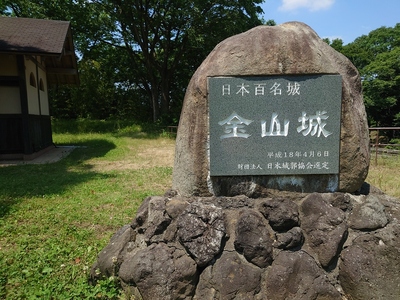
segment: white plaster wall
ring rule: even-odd
[[[40,68],[38,69],[39,75],[39,80],[36,75],[36,66],[34,62],[25,57],[25,70],[28,104],[28,110],[29,114],[38,115],[41,113],[43,115],[50,115],[49,109],[48,96],[47,79],[46,74],[44,70]],[[0,87],[0,114],[21,114],[20,92],[18,87]],[[0,54],[0,76],[18,76],[18,72],[16,56],[5,54]],[[43,80],[44,91],[40,91],[40,108],[39,110],[38,92],[40,79]],[[36,83],[36,87],[30,86],[30,76],[31,72],[34,75]]]
[[[38,98],[38,83],[36,73],[36,66],[33,61],[30,60],[25,57],[25,71],[27,88],[28,108],[28,112],[29,114],[38,115],[40,114]],[[31,86],[30,83],[30,77],[31,73],[34,75],[36,83],[36,87]]]
[[[39,69],[39,83],[41,78],[43,82],[43,86],[44,90],[40,90],[40,95],[41,113],[43,115],[50,115],[49,106],[48,96],[47,79],[45,71],[41,69]]]

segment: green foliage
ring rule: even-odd
[[[391,146],[393,150],[394,149],[400,150],[400,138],[395,138],[390,140],[390,144],[393,144],[397,146]]]
[[[0,14],[17,16],[67,20],[71,21],[76,48],[79,54],[80,87],[56,87],[51,94],[51,113],[58,118],[68,118],[119,119],[133,118],[138,121],[157,121],[165,125],[177,125],[186,86],[193,73],[216,44],[230,36],[262,24],[272,26],[276,25],[274,21],[260,19],[262,0],[250,0],[236,1],[224,0],[216,2],[197,0],[188,1],[178,0],[161,1],[157,0],[97,0],[93,1],[79,0],[74,1],[64,0],[51,1],[37,0],[2,0],[0,4]],[[400,23],[393,27],[382,27],[358,38],[352,43],[344,45],[341,39],[326,40],[333,48],[347,56],[358,69],[362,77],[364,96],[370,126],[398,126],[400,122],[400,106],[399,102],[400,84]]]
[[[326,41],[325,42],[337,51],[340,52],[343,50],[343,40],[341,39],[333,39],[332,41],[328,38],[326,38],[322,40]]]
[[[363,90],[367,113],[370,125],[375,126],[395,126],[399,124],[400,104],[400,23],[393,27],[382,27],[372,31],[368,35],[364,35],[358,38],[353,42],[336,50],[340,51],[348,57],[358,69],[362,78]]]
[[[67,133],[72,135],[77,134],[111,134],[116,137],[124,136],[128,136],[132,138],[138,138],[155,139],[165,134],[165,127],[160,124],[154,123],[133,123],[132,120],[122,120],[118,119],[114,120],[104,120],[82,119],[73,120],[61,119],[53,119],[52,126],[52,130],[55,135],[60,134],[64,137],[68,136]],[[66,141],[61,141],[62,144],[73,143]]]
[[[87,59],[83,59],[79,62],[80,78],[81,83],[79,87],[58,87],[51,91],[51,113],[58,118],[70,118],[113,119],[117,118],[122,119],[134,119],[141,123],[152,119],[151,106],[144,91],[136,87],[131,82],[128,65],[123,69],[114,68],[114,64],[121,66],[125,65],[124,59],[127,54],[120,49],[113,50],[111,46],[107,46],[110,48],[108,52],[97,58],[97,60]],[[113,66],[109,63],[113,60]]]
[[[76,48],[80,59],[79,65],[81,84],[79,88],[57,88],[52,94],[52,114],[58,118],[133,118],[137,120],[156,121],[161,119],[164,124],[177,124],[185,90],[191,76],[207,55],[218,43],[227,37],[247,30],[263,23],[259,17],[263,10],[259,5],[264,0],[249,0],[233,1],[229,0],[213,1],[194,0],[190,1],[178,0],[96,0],[92,1],[80,0],[73,1],[67,0],[50,1],[38,0],[4,0],[0,7],[0,13],[26,17],[58,19],[71,21]],[[274,21],[268,20],[267,25],[274,25]]]
[[[270,19],[268,20],[264,23],[264,24],[268,26],[276,26],[276,22],[274,20]]]
[[[108,2],[110,4],[109,8],[120,29],[110,43],[123,45],[129,54],[131,64],[140,67],[142,71],[136,82],[147,91],[151,104],[153,116],[153,121],[179,111],[172,109],[181,106],[184,91],[190,77],[197,67],[216,44],[228,36],[244,31],[262,23],[258,17],[262,10],[258,5],[262,0],[228,1],[228,0],[213,2],[196,0],[192,1],[179,0],[169,1],[150,0],[145,2],[138,0],[123,1],[113,0]]]
[[[153,130],[145,131],[145,126],[125,122],[97,121],[54,121],[54,127],[58,129],[53,135],[56,145],[72,145],[79,146],[67,157],[56,163],[40,165],[26,165],[0,167],[0,299],[121,299],[119,285],[114,276],[98,282],[93,286],[88,283],[88,273],[98,254],[109,241],[112,234],[124,224],[129,224],[141,202],[146,196],[163,194],[170,186],[172,167],[151,165],[147,162],[155,158],[137,154],[144,149],[152,149],[172,144],[173,140],[162,138]],[[126,165],[139,166],[130,169]]]

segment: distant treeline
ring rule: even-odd
[[[71,22],[79,64],[80,87],[52,86],[50,97],[52,116],[59,119],[76,119],[80,118],[101,119],[128,119],[140,122],[154,122],[171,125],[178,123],[186,86],[194,72],[212,49],[221,41],[228,37],[262,24],[270,26],[276,25],[273,20],[266,21],[261,18],[263,11],[260,6],[263,0],[222,1],[152,0],[96,0],[92,1],[80,0],[73,1],[67,0],[52,1],[36,0],[5,0],[0,3],[0,15],[65,20]],[[352,43],[344,45],[342,39],[326,40],[331,46],[349,58],[361,73],[366,108],[370,126],[400,126],[400,23],[394,27],[382,27],[358,38]]]

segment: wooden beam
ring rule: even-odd
[[[71,56],[69,55],[75,55],[74,51],[64,49],[63,54],[67,56],[67,55]]]
[[[0,76],[0,86],[19,86],[19,77],[17,76]]]
[[[25,70],[25,63],[23,55],[17,55],[17,64],[19,81],[20,91],[21,110],[22,122],[22,136],[24,148],[23,154],[33,154],[33,149],[31,141],[31,137],[29,125],[29,116],[28,99],[26,83]]]
[[[56,74],[73,75],[77,75],[78,73],[76,69],[72,68],[46,68],[47,74]]]
[[[28,55],[27,58],[33,62],[34,62],[34,64],[40,68],[44,71],[45,71],[45,67],[42,63],[37,60],[37,57],[31,56],[33,55]]]

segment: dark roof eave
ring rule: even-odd
[[[29,55],[34,56],[53,57],[61,57],[62,55],[62,53],[55,53],[43,52],[25,51],[14,50],[10,51],[1,51],[0,49],[0,54],[4,54],[21,55]]]
[[[45,20],[26,18],[4,17],[0,16],[0,53],[4,54],[34,56],[39,56],[46,59],[45,67],[57,72],[54,74],[47,74],[48,78],[49,85],[66,84],[79,85],[79,79],[77,62],[73,42],[70,21]],[[42,39],[43,36],[49,37],[46,39]]]
[[[60,74],[49,74],[47,75],[48,79],[48,83],[49,87],[54,87],[60,85],[75,86],[79,86],[80,84],[79,76],[77,75],[61,75],[60,77]]]

